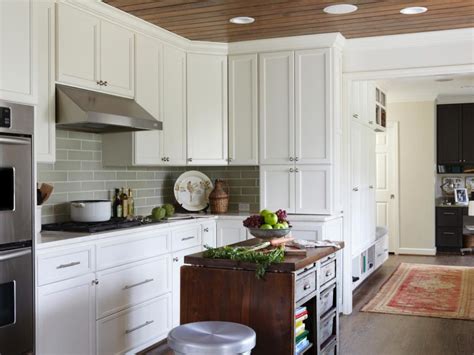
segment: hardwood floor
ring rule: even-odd
[[[382,285],[390,276],[401,262],[448,265],[474,266],[474,256],[470,254],[463,257],[456,255],[445,255],[433,257],[426,256],[390,256],[389,260],[356,290],[354,297],[354,306],[353,313],[349,316],[341,316],[341,355],[460,355],[474,355],[474,321],[458,320],[410,316],[402,316],[361,312],[360,310],[377,292]],[[143,351],[140,355],[171,355],[172,353],[164,343]]]
[[[389,260],[356,290],[353,301],[354,307],[351,316],[341,316],[341,354],[359,355],[400,355],[404,354],[421,355],[451,355],[458,354],[474,355],[474,321],[458,320],[411,316],[403,316],[362,312],[359,310],[372,298],[401,262],[447,265],[453,265],[474,266],[474,256],[468,255],[463,257],[455,255],[444,255],[435,257],[423,256],[390,256]]]

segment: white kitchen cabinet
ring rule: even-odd
[[[247,239],[247,232],[246,228],[242,225],[242,220],[238,219],[230,219],[226,220],[218,220],[216,224],[217,226],[217,247],[220,247],[236,243],[243,241]]]
[[[287,165],[265,165],[260,167],[260,208],[274,210],[283,209],[290,213],[295,213],[295,206],[296,201],[295,196],[295,168]]]
[[[228,153],[227,102],[227,56],[187,53],[187,135],[188,165],[227,165]]]
[[[213,248],[217,247],[216,222],[212,221],[212,222],[202,224],[201,227],[202,241],[202,245],[205,246],[213,247]]]
[[[260,163],[265,165],[270,164],[286,164],[294,159],[295,146],[294,117],[294,52],[290,51],[283,52],[265,53],[259,55],[259,87],[260,127],[260,138],[259,142],[260,150]]]
[[[256,54],[249,54],[247,55],[239,55],[229,56],[228,62],[229,70],[229,165],[258,165],[258,99],[257,66],[258,58]]]
[[[61,83],[88,88],[122,96],[134,97],[134,37],[131,31],[90,14],[64,3],[57,3],[57,66],[56,79]]]
[[[44,0],[36,3],[36,7],[35,16],[37,17],[38,65],[38,81],[37,85],[38,97],[38,102],[35,111],[35,136],[38,137],[35,141],[36,162],[55,163],[56,146],[55,91],[55,80],[54,76],[55,60],[55,4],[54,0]]]
[[[291,235],[296,239],[300,239],[314,241],[322,240],[323,228],[321,223],[309,222],[291,222],[292,227],[291,231]],[[291,221],[291,216],[289,218]]]
[[[39,287],[37,294],[37,351],[38,355],[61,354],[95,354],[96,335],[95,294],[95,275],[91,273],[83,276]]]
[[[306,214],[331,214],[333,201],[332,200],[332,167],[329,165],[296,165],[295,172],[295,213]]]
[[[8,100],[28,104],[35,104],[37,100],[36,75],[37,63],[36,20],[36,2],[32,0],[17,0],[15,1],[0,1],[0,22],[1,26],[0,37],[0,99]]]

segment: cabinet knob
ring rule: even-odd
[[[207,228],[204,228],[204,232],[209,232],[209,228],[205,227]]]
[[[163,157],[162,156],[161,161],[165,162],[163,161],[167,161],[165,159],[167,158]]]
[[[173,260],[173,262],[178,262],[179,260],[179,258],[178,257],[174,257]]]
[[[100,80],[96,82],[98,86],[99,85],[102,86],[103,84],[102,80]]]
[[[96,280],[92,280],[91,284],[92,282],[92,285],[98,285],[99,283],[98,279],[94,279]]]
[[[289,160],[290,161],[292,162],[294,160],[293,157],[290,157]]]
[[[359,189],[358,187],[354,187],[353,190],[354,191],[356,192],[360,190]]]
[[[188,158],[188,162],[192,162],[194,160],[192,158]]]
[[[353,115],[354,118],[358,118],[359,117],[358,114],[353,114]]]
[[[375,187],[373,185],[369,185],[369,188],[372,189]]]
[[[299,161],[299,158],[297,157],[295,157],[295,161]]]
[[[291,167],[289,170],[290,173],[293,173],[294,171],[293,167],[292,169]]]
[[[108,84],[107,80],[106,82],[105,80],[103,83],[104,86],[107,86]]]
[[[299,169],[297,167],[295,170],[295,173],[298,173],[299,171]]]

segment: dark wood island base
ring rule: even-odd
[[[186,265],[181,268],[181,324],[208,320],[237,322],[251,327],[257,333],[257,344],[252,354],[262,355],[295,354],[295,310],[301,306],[305,306],[309,317],[304,321],[309,344],[303,352],[307,354],[337,354],[339,346],[338,331],[339,265],[335,247],[309,249],[306,256],[287,256],[284,262],[272,265],[265,275],[263,279],[257,279],[255,273],[255,265],[236,261],[203,258],[202,253],[185,256]],[[249,240],[235,245],[250,245],[258,241]]]

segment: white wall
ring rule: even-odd
[[[425,101],[421,102],[406,102],[388,103],[388,120],[399,122],[399,158],[400,214],[400,253],[411,254],[434,254],[435,242],[435,179],[436,175],[435,166],[435,119],[436,105],[435,101]]]

